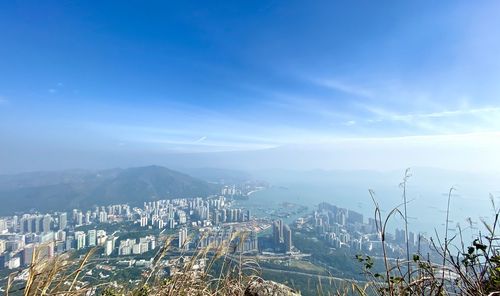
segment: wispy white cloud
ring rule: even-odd
[[[5,97],[4,96],[0,96],[0,104],[4,104],[8,103],[8,99]]]
[[[272,93],[273,100],[267,101],[265,105],[271,107],[275,110],[283,110],[290,113],[298,113],[307,114],[318,117],[331,120],[339,120],[348,121],[352,119],[352,114],[350,113],[335,107],[332,103],[324,99],[316,98],[313,96],[307,96],[293,95],[282,93]]]
[[[315,79],[314,82],[319,85],[325,87],[347,94],[367,98],[373,98],[375,95],[374,91],[366,88],[362,86],[354,84],[350,84],[336,79]]]
[[[367,137],[338,137],[319,142],[291,146],[286,148],[297,155],[299,150],[304,165],[310,168],[323,168],[372,169],[376,170],[397,169],[408,167],[436,167],[459,170],[482,171],[486,170],[497,171],[500,164],[500,160],[497,156],[500,146],[500,132],[485,132],[483,133],[468,133],[443,135]],[[288,161],[293,162],[294,157],[290,157]]]
[[[356,124],[357,122],[354,120],[350,120],[342,123],[344,124],[342,125],[348,126],[352,126]]]
[[[445,110],[433,112],[421,113],[403,113],[393,112],[388,110],[381,107],[377,107],[368,105],[358,104],[359,106],[377,116],[379,120],[409,121],[412,121],[418,119],[433,119],[448,118],[459,117],[467,115],[471,115],[479,117],[488,116],[497,116],[500,112],[500,107],[491,107],[471,108],[465,109]]]
[[[392,124],[403,123],[410,127],[414,128],[415,133],[426,131],[436,133],[459,133],[475,131],[489,131],[500,130],[500,107],[484,107],[474,108],[452,109],[431,112],[411,113],[405,113],[395,112],[383,107],[373,106],[364,104],[360,104],[364,110],[368,111],[373,116],[365,121],[368,123],[381,123]],[[386,127],[390,132],[390,125]]]
[[[479,116],[490,115],[494,115],[500,113],[500,107],[487,107],[483,108],[462,109],[454,110],[445,110],[436,112],[424,113],[419,113],[397,114],[393,115],[394,120],[402,120],[422,118],[438,118],[457,117],[465,115],[472,115]]]
[[[205,136],[203,136],[198,139],[193,142],[195,143],[200,143],[206,140],[208,138]]]
[[[225,139],[208,141],[194,142],[188,140],[167,138],[150,137],[150,138],[146,137],[141,139],[141,143],[147,143],[156,145],[157,149],[163,149],[185,152],[221,152],[234,151],[257,150],[273,148],[278,147],[275,145],[249,142],[231,141],[230,139],[224,140]]]

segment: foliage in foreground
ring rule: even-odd
[[[394,208],[386,217],[382,217],[380,208],[374,197],[374,191],[369,191],[375,205],[375,218],[380,239],[382,243],[384,272],[374,272],[374,259],[369,256],[357,255],[356,259],[362,264],[363,270],[369,281],[369,288],[361,294],[365,295],[370,294],[395,296],[406,295],[468,295],[472,296],[487,295],[500,295],[500,237],[497,233],[497,229],[500,210],[496,208],[493,196],[490,197],[494,213],[492,223],[481,220],[487,234],[478,233],[476,238],[469,244],[465,243],[462,234],[462,230],[458,224],[458,234],[450,237],[448,231],[450,202],[454,188],[450,189],[448,195],[448,205],[446,214],[444,240],[436,233],[435,239],[430,239],[431,248],[434,252],[432,257],[428,254],[421,254],[419,249],[415,254],[409,254],[408,241],[408,236],[406,237],[407,247],[406,260],[391,261],[386,254],[386,226],[390,218],[396,215],[401,216],[407,226],[406,201],[406,185],[410,175],[407,169],[404,180],[401,184],[403,191],[403,204],[399,207]],[[398,209],[404,205],[404,212]],[[470,227],[472,230],[472,223],[469,218]]]
[[[208,247],[200,250],[193,254],[180,254],[184,260],[179,262],[170,276],[165,276],[165,255],[171,248],[171,240],[167,239],[154,257],[152,265],[142,276],[141,282],[131,288],[128,283],[103,283],[95,284],[85,279],[85,272],[92,268],[92,258],[97,249],[93,249],[89,252],[79,261],[71,259],[70,254],[65,254],[49,259],[39,259],[39,254],[36,250],[33,255],[33,264],[29,267],[23,287],[18,287],[13,280],[19,273],[10,275],[6,289],[5,295],[109,295],[130,295],[134,296],[153,295],[243,295],[247,283],[257,279],[257,266],[254,262],[236,259],[231,251],[235,248],[229,241],[215,248]],[[205,268],[200,268],[196,266],[201,262],[207,262]],[[212,271],[217,264],[219,271],[216,275]]]

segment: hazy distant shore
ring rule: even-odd
[[[254,193],[264,190],[266,188],[258,188],[260,189],[256,189],[248,192],[247,195],[248,197]]]

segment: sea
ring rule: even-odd
[[[404,214],[403,190],[397,178],[390,182],[385,178],[373,183],[374,187],[356,182],[347,182],[343,179],[334,182],[321,180],[275,180],[269,188],[252,193],[248,200],[237,201],[239,205],[251,209],[254,215],[264,217],[269,214],[287,210],[293,204],[307,207],[307,212],[298,213],[286,218],[288,222],[315,210],[320,203],[325,202],[363,214],[365,221],[375,216],[376,202],[381,210],[383,220],[393,208],[398,208],[400,212]],[[463,236],[473,238],[479,230],[484,231],[483,222],[493,223],[495,211],[492,200],[500,207],[499,191],[495,189],[500,183],[490,182],[486,185],[483,181],[476,184],[462,183],[458,185],[449,185],[445,182],[441,183],[437,182],[438,186],[429,186],[430,181],[410,179],[407,184],[407,210],[409,231],[427,236],[437,236],[444,237],[448,199],[450,197],[448,231],[452,235],[461,231]],[[387,229],[393,232],[396,228],[403,229],[405,220],[397,212],[388,219]],[[373,200],[368,189],[372,189],[374,193]],[[449,191],[451,187],[455,188],[449,196]]]

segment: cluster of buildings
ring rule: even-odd
[[[70,212],[38,213],[30,213],[0,218],[0,269],[7,268],[12,269],[29,265],[32,260],[34,250],[36,249],[37,258],[51,257],[66,251],[83,249],[88,247],[103,246],[105,255],[111,255],[116,248],[117,237],[107,234],[105,230],[95,228],[84,231],[79,230],[81,226],[92,225],[98,225],[102,223],[119,223],[125,221],[133,221],[134,214],[130,206],[126,204],[104,206],[97,206],[89,210],[74,209]]]
[[[0,235],[0,269],[5,268],[13,269],[23,266],[27,266],[32,263],[32,259],[37,259],[50,258],[57,254],[70,250],[80,250],[88,247],[103,246],[105,255],[110,255],[115,248],[115,244],[118,237],[111,235],[107,235],[105,230],[91,229],[87,231],[76,231],[68,229],[56,229],[48,232],[34,233],[30,232],[26,233],[16,233],[6,232]],[[36,248],[36,256],[33,255]]]
[[[72,212],[72,218],[75,226],[87,225],[94,222],[105,223],[120,222],[132,219],[133,215],[131,208],[128,204],[116,204],[118,205],[100,206],[102,207],[97,206],[92,210],[88,210],[84,212],[78,209],[74,209]]]
[[[375,219],[371,218],[365,221],[362,214],[355,211],[339,207],[326,203],[322,203],[318,206],[318,210],[314,212],[311,223],[320,237],[330,244],[333,247],[337,249],[345,249],[357,252],[362,251],[366,253],[379,254],[382,252],[382,246]],[[404,230],[396,229],[395,234],[385,233],[387,250],[395,254],[404,252],[406,247],[406,233]],[[417,243],[415,234],[409,231],[408,238],[410,249],[415,249]],[[304,221],[298,221],[299,225],[304,223]]]
[[[24,235],[14,234],[5,233],[0,235],[0,269],[5,268],[13,269],[21,266],[30,264],[33,254],[35,243],[28,238],[27,240]],[[50,243],[39,251],[40,256],[44,257],[48,257],[53,256],[54,249]]]
[[[129,239],[121,240],[119,244],[118,251],[118,255],[124,255],[122,256],[131,255],[137,255],[145,253],[156,248],[156,237],[152,235],[147,236],[136,239]]]
[[[242,190],[238,188],[237,189],[235,185],[231,185],[233,186],[224,186],[221,190],[221,195],[226,196],[239,196],[243,194]]]
[[[282,220],[281,219],[273,222],[273,242],[275,250],[278,251],[280,250],[286,252],[284,253],[288,253],[292,252],[292,231],[288,225],[284,224]]]
[[[211,230],[206,229],[205,231],[199,233],[197,238],[196,245],[200,248],[206,248],[217,249],[222,246],[226,246],[234,252],[245,253],[256,253],[259,251],[257,234],[253,231],[236,231],[232,228],[225,228],[223,229],[209,229]]]
[[[147,229],[179,229],[179,248],[189,248],[188,237],[188,228],[220,229],[221,224],[247,222],[251,220],[250,211],[237,208],[231,208],[231,202],[223,196],[212,196],[207,198],[184,198],[146,202],[140,207],[131,207],[127,204],[123,204],[95,207],[89,210],[75,209],[69,212],[40,213],[26,214],[0,218],[0,269],[5,268],[12,269],[30,265],[34,248],[38,250],[39,257],[51,257],[62,252],[99,246],[103,248],[103,255],[135,255],[142,254],[156,248],[158,240],[153,236],[147,236],[135,239],[129,239],[121,240],[113,234],[109,234],[98,226],[107,223],[119,223],[126,222],[135,223]],[[250,242],[245,242],[243,247],[245,251],[257,249],[256,238]],[[202,244],[208,244],[218,240],[219,234],[210,234]]]
[[[137,222],[143,227],[161,229],[165,228],[172,229],[189,226],[196,227],[203,227],[220,225],[221,223],[240,222],[248,222],[251,218],[250,210],[246,210],[235,208],[230,208],[231,203],[224,196],[215,196],[204,199],[200,198],[187,199],[186,198],[145,202],[142,209],[134,208],[134,212],[137,213],[138,218]]]
[[[101,230],[91,229],[86,232],[82,231],[76,231],[67,236],[65,248],[60,251],[74,250],[72,249],[80,250],[89,247],[94,247],[99,246],[104,247],[104,254],[108,256],[112,254],[115,249],[118,237],[113,235],[107,235],[105,230]]]
[[[255,192],[263,189],[269,186],[267,183],[257,181],[252,182],[246,182],[241,184],[235,185],[228,185],[223,187],[220,192],[221,196],[229,197],[237,199],[246,199],[250,195]]]

